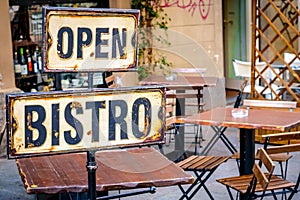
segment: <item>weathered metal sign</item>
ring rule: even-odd
[[[135,87],[126,89],[107,89],[96,91],[83,91],[71,93],[59,92],[44,93],[37,95],[33,93],[9,94],[6,96],[7,106],[8,148],[8,153],[10,158],[32,156],[38,154],[45,154],[105,149],[116,147],[134,146],[164,143],[165,109],[165,88],[161,87],[154,87],[140,88]]]
[[[111,9],[77,8],[43,7],[43,27],[44,57],[44,70],[49,72],[70,71],[128,71],[137,69],[137,57],[138,45],[137,36],[139,17],[139,10]]]

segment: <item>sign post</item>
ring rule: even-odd
[[[43,71],[48,72],[89,72],[89,86],[87,90],[67,92],[62,92],[7,94],[6,99],[7,108],[8,157],[15,158],[87,151],[87,162],[89,197],[92,200],[96,200],[96,177],[97,163],[95,159],[95,152],[104,149],[130,147],[164,143],[165,113],[165,87],[161,86],[153,87],[139,87],[108,89],[92,89],[92,73],[100,71],[137,71],[137,55],[138,47],[137,36],[139,17],[139,10],[101,9],[43,7]]]

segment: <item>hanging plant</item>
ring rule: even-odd
[[[173,64],[167,61],[166,56],[159,52],[157,48],[158,44],[163,46],[168,45],[169,47],[170,43],[167,39],[168,22],[172,21],[165,12],[163,8],[160,7],[160,0],[132,0],[132,9],[140,9],[140,19],[139,42],[139,61],[138,72],[140,80],[146,78],[149,74],[153,73],[158,70],[166,75],[170,74]],[[163,35],[159,34],[157,30],[163,30]]]

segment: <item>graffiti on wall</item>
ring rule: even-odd
[[[180,9],[182,9],[187,11],[192,15],[190,16],[195,16],[197,12],[198,13],[199,13],[201,18],[204,20],[206,20],[209,14],[211,6],[211,0],[162,0],[160,4],[160,7],[164,8],[173,7],[177,7]]]

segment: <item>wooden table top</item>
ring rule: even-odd
[[[247,117],[240,118],[236,118],[232,116],[231,112],[233,108],[216,108],[199,114],[183,118],[185,119],[180,120],[185,123],[198,124],[211,126],[221,126],[237,128],[254,129],[262,129],[269,130],[286,131],[300,124],[300,112],[291,112],[283,110],[274,109],[249,109]]]
[[[183,89],[188,88],[207,87],[215,87],[217,83],[217,77],[210,77],[190,76],[186,76],[178,75],[175,80],[168,80],[163,76],[155,75],[151,75],[144,79],[145,80],[140,81],[140,85],[165,85],[170,89]]]
[[[103,191],[121,189],[126,189],[148,187],[153,186],[158,187],[192,183],[194,180],[192,176],[185,173],[182,169],[178,167],[159,152],[152,148],[137,148],[128,150],[120,150],[98,151],[95,156],[98,166],[96,174],[97,191]],[[88,173],[86,167],[87,157],[87,153],[74,153],[72,154],[65,154],[48,156],[36,157],[17,159],[16,162],[27,193],[48,193],[71,192],[86,192],[88,189]]]

